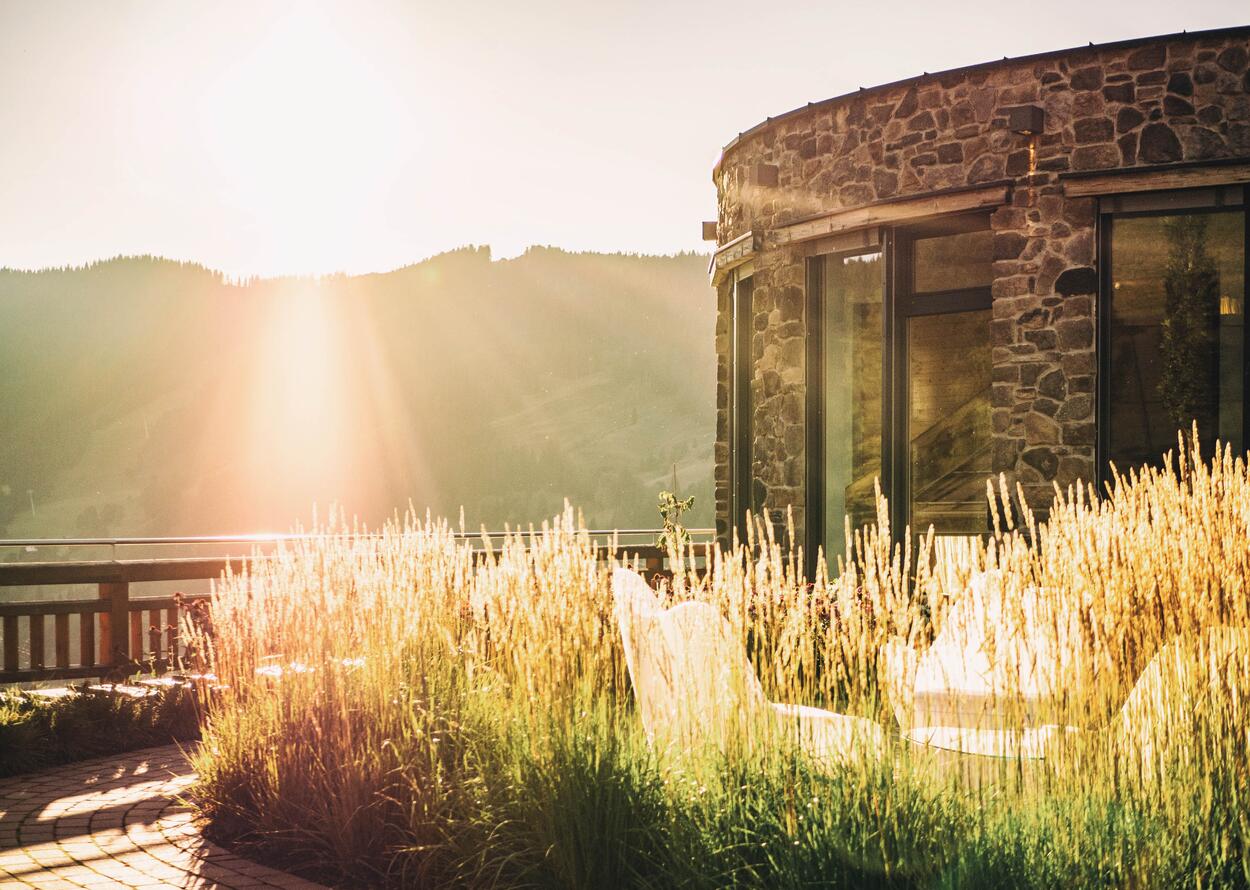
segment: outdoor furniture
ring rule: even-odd
[[[629,673],[646,735],[657,748],[687,750],[711,744],[723,751],[757,744],[763,735],[794,739],[816,758],[842,762],[866,745],[881,751],[885,740],[883,729],[873,721],[806,706],[769,702],[742,646],[735,640],[727,621],[710,603],[686,602],[665,610],[654,593],[638,574],[618,567],[613,576],[615,612],[621,630]]]
[[[1033,587],[1017,592],[1005,590],[998,572],[975,573],[962,600],[953,604],[933,642],[921,653],[899,637],[885,643],[878,672],[905,740],[962,754],[1039,761],[1056,753],[1056,746],[1065,740],[1110,741],[1123,758],[1138,765],[1144,777],[1152,775],[1164,740],[1186,738],[1183,729],[1173,734],[1165,721],[1188,719],[1197,698],[1248,675],[1243,665],[1238,672],[1229,659],[1250,654],[1250,630],[1221,626],[1175,637],[1153,654],[1117,711],[1095,728],[1063,724],[1057,703],[1074,688],[1089,689],[1096,680],[1091,668],[1092,656],[1082,645],[1076,614]]]
[[[1082,680],[1080,637],[1074,614],[1060,612],[1036,587],[1017,592],[1004,591],[1000,572],[974,573],[964,596],[947,610],[935,640],[921,652],[899,637],[888,641],[882,648],[878,672],[904,739],[970,754],[1034,758],[1043,756],[1044,749],[1056,737],[1076,729],[1057,723],[1054,705],[1064,688]]]
[[[1022,638],[1014,650],[1005,635],[993,659],[979,642],[975,609],[986,607],[986,587],[981,587],[970,596],[971,607],[952,612],[943,631],[925,653],[917,653],[900,640],[891,641],[882,657],[882,674],[900,723],[900,741],[917,754],[949,763],[974,782],[994,781],[997,765],[1009,761],[1041,765],[1065,740],[1108,741],[1149,780],[1161,758],[1162,719],[1183,719],[1189,712],[1189,699],[1230,685],[1250,672],[1230,660],[1250,657],[1250,629],[1220,627],[1172,640],[1154,654],[1116,715],[1100,729],[1090,730],[1039,720],[1050,709],[1062,671],[1075,671],[1074,626],[1043,639],[1036,605],[1021,604],[1014,620],[989,610],[1003,632],[1016,620],[1033,623],[1034,636]],[[641,719],[649,740],[660,750],[689,750],[710,744],[723,751],[758,744],[765,735],[796,739],[809,754],[835,763],[866,754],[884,755],[889,734],[874,721],[806,706],[769,702],[741,644],[735,640],[727,620],[709,603],[685,602],[666,610],[640,575],[618,567],[613,576],[615,611]]]

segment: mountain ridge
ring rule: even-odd
[[[373,525],[408,504],[454,518],[463,504],[470,527],[537,522],[559,510],[567,495],[595,526],[655,525],[656,482],[677,471],[683,487],[697,495],[696,522],[709,523],[715,374],[713,343],[715,305],[702,254],[651,256],[532,248],[519,256],[494,261],[486,247],[468,247],[378,274],[250,279],[236,282],[204,265],[154,257],[115,258],[82,266],[31,272],[0,268],[0,530],[5,537],[88,534],[201,534],[283,529],[308,516],[314,503],[337,503]]]

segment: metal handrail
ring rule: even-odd
[[[350,534],[285,533],[281,534],[258,533],[247,535],[221,535],[170,537],[69,538],[0,539],[0,547],[112,546],[179,545],[225,543],[274,543],[286,541],[348,538],[370,538],[381,537],[382,533]],[[500,538],[507,536],[535,537],[543,534],[542,528],[516,529],[506,531],[452,532],[453,539],[471,540],[483,537]],[[664,529],[622,529],[588,530],[590,537],[660,535]],[[687,529],[689,534],[696,536],[713,536],[716,529],[706,528]]]

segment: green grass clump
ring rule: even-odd
[[[119,753],[146,747],[196,739],[199,735],[197,706],[193,694],[187,690],[173,688],[144,699],[116,698],[77,693],[54,701],[27,697],[16,691],[0,692],[0,776],[9,776],[88,758]]]
[[[211,600],[218,639],[199,641],[225,688],[211,703],[196,761],[198,802],[217,832],[289,865],[355,886],[578,887],[1250,887],[1249,646],[1221,648],[1210,640],[1250,629],[1250,472],[1227,451],[1205,463],[1193,452],[1166,468],[1121,478],[1107,499],[1079,487],[1060,493],[1045,524],[1026,517],[1028,534],[1004,524],[987,540],[950,548],[925,535],[913,549],[894,544],[882,507],[877,524],[857,531],[835,577],[802,578],[800,555],[783,554],[768,536],[711,552],[704,568],[679,553],[668,599],[711,602],[728,621],[772,700],[829,707],[876,721],[888,738],[843,762],[820,761],[787,738],[715,749],[657,750],[649,745],[635,708],[612,604],[609,570],[570,511],[534,538],[508,537],[483,556],[455,538],[446,522],[408,517],[374,536],[304,538],[218,585]],[[1001,628],[1023,626],[1013,603],[1037,602],[1031,621],[1074,657],[1047,719],[1081,728],[1058,741],[1044,763],[959,760],[902,740],[880,656],[890,640],[923,653],[953,614],[971,577],[989,572],[1009,603]],[[1005,692],[1000,708],[1010,717],[1020,702]]]

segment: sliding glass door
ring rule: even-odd
[[[817,256],[809,267],[809,367],[815,371],[808,397],[808,502],[811,506],[809,548],[823,547],[832,571],[847,545],[846,531],[875,520],[874,482],[879,478],[891,504],[891,524],[899,531],[909,524],[916,535],[933,526],[938,534],[983,534],[987,529],[986,480],[992,472],[991,403],[991,321],[992,235],[985,215],[974,215],[887,231],[885,247]]]
[[[834,567],[838,555],[845,553],[847,518],[852,528],[871,522],[875,514],[874,482],[881,475],[883,436],[883,257],[879,249],[863,253],[835,254],[819,257],[814,284],[819,299],[813,309],[818,322],[820,359],[812,366],[823,367],[820,383],[821,401],[816,411],[823,457],[812,469],[820,482],[810,493],[822,514],[819,521],[824,533],[819,540]]]

